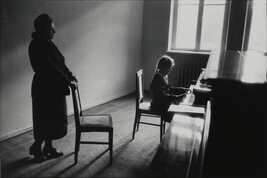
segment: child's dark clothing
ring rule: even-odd
[[[182,89],[173,88],[169,85],[167,76],[163,76],[161,73],[157,72],[154,76],[152,81],[150,85],[150,89],[151,89],[153,93],[152,97],[151,108],[154,110],[158,111],[163,115],[161,116],[164,121],[169,122],[172,120],[173,114],[167,112],[169,107],[174,100],[178,97],[174,95],[179,95],[184,93],[186,92]]]

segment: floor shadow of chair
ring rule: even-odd
[[[33,164],[38,163],[35,160],[29,157],[26,157],[22,158],[18,160],[6,165],[2,165],[2,169],[1,167],[2,172],[2,176],[5,177],[10,177],[11,174],[16,174],[16,171],[23,169],[26,169],[26,167],[31,166]]]
[[[126,150],[129,146],[129,145],[133,140],[131,139],[131,135],[129,135],[129,140],[126,140],[125,143],[118,147],[116,148],[118,149],[114,150],[114,154],[113,159],[115,160],[115,164],[113,164],[113,166],[116,165],[116,160],[119,160],[117,159],[119,154],[117,154],[123,152],[123,150]],[[110,167],[109,165],[105,165],[102,169],[94,173],[93,177],[102,177],[101,174],[102,173],[108,168]],[[118,140],[117,143],[122,143],[122,141]]]
[[[69,176],[72,177],[78,177],[78,173],[81,172],[86,169],[90,166],[100,158],[106,153],[110,150],[109,149],[108,147],[107,149],[103,151],[103,152],[98,155],[92,160],[87,164],[84,164],[83,167],[82,167],[78,170],[74,172],[74,173]],[[74,163],[73,166],[78,164]],[[107,165],[107,167],[111,165],[107,164],[106,167]],[[76,152],[71,153],[73,154]]]
[[[57,174],[52,177],[59,177],[64,173],[68,171],[70,169],[76,165],[75,163],[74,163],[70,165],[65,168],[57,173]],[[73,151],[71,154],[70,152],[67,156],[67,157],[73,155],[74,153]]]
[[[114,162],[112,166],[106,166],[96,172],[91,176],[94,177],[113,177],[112,172],[119,170],[122,170],[118,173],[117,171],[116,175],[119,177],[129,177],[127,176],[136,177],[146,177],[151,178],[155,177],[155,174],[153,174],[153,170],[149,170],[150,161],[153,157],[156,151],[157,147],[158,146],[152,146],[147,150],[142,141],[144,141],[142,139],[138,139],[132,140],[131,136],[131,132],[129,132],[129,135],[127,135],[119,140],[117,140],[115,145],[113,145],[117,148],[114,150]],[[158,142],[159,138],[155,135],[152,139],[153,139],[153,143],[158,144]],[[146,149],[146,151],[144,152],[140,152],[140,148],[142,149]],[[140,161],[140,164],[136,164],[136,163]],[[123,171],[126,170],[128,171]]]
[[[70,169],[75,166],[75,163],[74,163],[70,165],[63,170],[59,172],[55,175],[52,177],[59,177],[64,173],[68,171]]]

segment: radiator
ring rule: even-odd
[[[192,82],[192,80],[197,80],[201,72],[201,67],[191,66],[179,66],[181,67],[177,67],[176,70],[175,84],[176,86],[185,87],[189,87]]]

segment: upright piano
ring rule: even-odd
[[[209,128],[208,139],[206,140],[205,157],[203,162],[202,177],[206,178],[229,177],[252,178],[261,177],[267,177],[267,78],[267,57],[263,53],[252,51],[243,52],[237,51],[213,51],[210,55],[202,81],[202,82],[211,86],[211,118]]]

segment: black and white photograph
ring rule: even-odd
[[[0,31],[1,48],[0,53],[0,178],[36,177],[141,178],[267,178],[267,0],[1,0]]]

